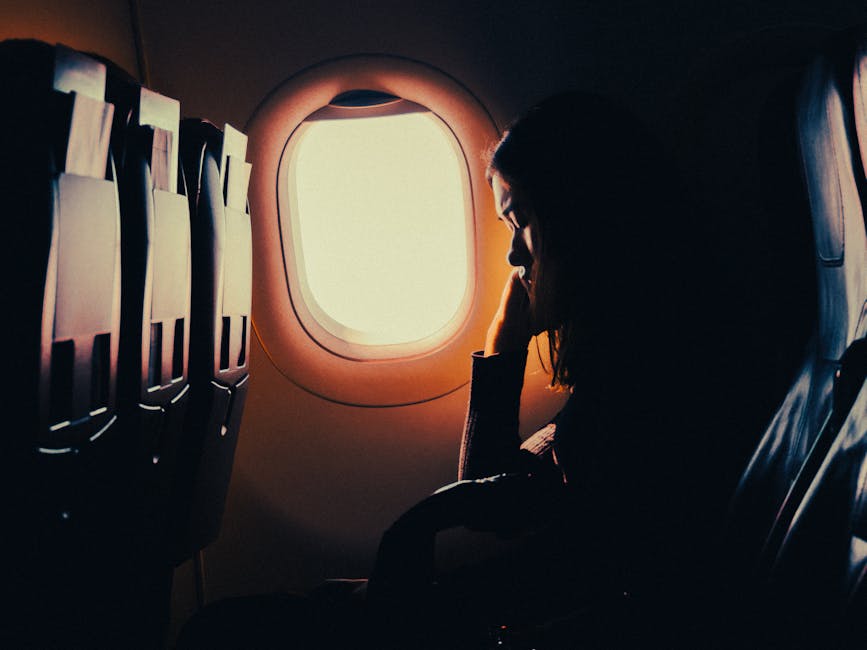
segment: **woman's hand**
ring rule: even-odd
[[[531,324],[530,307],[528,290],[523,278],[523,268],[519,267],[513,270],[508,279],[503,291],[498,309],[488,329],[486,339],[484,351],[485,357],[507,351],[526,350],[533,332],[533,328]]]

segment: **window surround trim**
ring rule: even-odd
[[[290,290],[290,297],[294,311],[305,332],[319,346],[331,353],[349,360],[360,362],[404,359],[427,354],[444,345],[461,329],[469,314],[475,290],[475,221],[472,198],[469,163],[453,130],[438,115],[418,104],[402,100],[384,105],[360,108],[324,106],[299,124],[286,142],[278,171],[278,212],[287,211],[280,219],[288,286],[297,288],[300,298]],[[300,226],[298,218],[292,218],[292,214],[298,211],[297,197],[290,195],[290,180],[297,162],[297,148],[301,141],[299,134],[307,125],[323,116],[327,119],[350,119],[368,117],[383,117],[408,113],[430,114],[435,121],[435,125],[447,134],[449,146],[454,150],[461,174],[461,191],[464,217],[464,242],[467,257],[466,280],[462,297],[450,319],[424,337],[411,341],[395,343],[366,343],[351,340],[354,330],[346,328],[349,337],[342,337],[336,333],[341,327],[316,301],[306,280],[303,248],[297,244]],[[295,254],[294,260],[287,255],[288,250]],[[355,339],[364,333],[358,332]]]

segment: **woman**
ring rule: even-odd
[[[452,608],[466,620],[480,617],[488,626],[499,620],[531,620],[615,597],[648,603],[680,593],[691,566],[692,536],[701,534],[695,475],[704,452],[688,435],[692,419],[685,368],[690,363],[687,288],[681,279],[684,252],[675,247],[684,237],[673,206],[681,197],[659,147],[627,112],[597,96],[568,92],[536,105],[506,131],[489,158],[488,174],[499,219],[512,235],[507,259],[512,268],[482,351],[474,354],[469,409],[461,447],[457,483],[445,487],[406,513],[384,535],[368,595],[397,606],[415,601],[406,595],[439,592],[439,602],[452,602],[456,592],[463,600]],[[435,577],[432,558],[436,531],[457,525],[504,534],[531,532],[524,547],[507,560],[454,576]],[[517,431],[520,397],[530,337],[545,331],[552,388],[571,392],[567,404],[552,423],[522,442]]]
[[[656,144],[627,112],[596,96],[570,92],[544,101],[512,125],[490,155],[488,173],[499,218],[512,234],[508,262],[513,267],[482,350],[474,355],[468,416],[460,452],[458,481],[441,489],[406,512],[384,533],[370,581],[329,581],[305,599],[243,603],[275,625],[258,620],[255,627],[283,642],[290,637],[298,647],[434,648],[444,650],[485,647],[490,630],[503,635],[502,624],[531,626],[532,642],[547,641],[542,647],[593,647],[593,632],[602,648],[646,642],[648,633],[663,646],[672,647],[627,613],[634,598],[642,608],[660,595],[669,598],[683,583],[674,576],[687,554],[684,532],[692,526],[688,470],[701,464],[694,445],[683,445],[690,401],[676,360],[690,362],[675,278],[684,253],[673,248],[679,228],[670,198],[680,198]],[[552,423],[522,442],[518,434],[518,415],[525,364],[531,337],[545,331],[552,389],[570,391],[568,402]],[[519,539],[511,555],[447,574],[435,572],[434,551],[437,532],[457,525]],[[205,625],[209,643],[227,638],[219,624],[223,613],[213,608]],[[591,605],[595,626],[573,616]],[[544,633],[537,625],[562,621]],[[492,647],[508,645],[505,638],[494,638]],[[187,639],[195,639],[197,629],[187,629]]]

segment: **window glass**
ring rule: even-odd
[[[296,277],[306,306],[318,325],[336,338],[354,345],[375,346],[411,343],[431,337],[457,317],[469,288],[471,213],[466,162],[453,134],[437,116],[427,110],[334,119],[310,117],[292,134],[287,152],[291,156],[288,179]]]

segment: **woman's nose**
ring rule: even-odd
[[[510,249],[507,255],[507,260],[510,265],[514,267],[529,267],[532,263],[532,258],[523,239],[516,232],[511,241]]]

